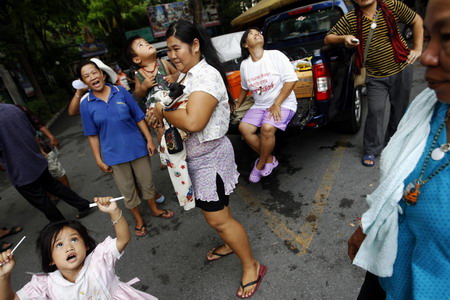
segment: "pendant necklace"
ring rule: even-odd
[[[375,30],[377,27],[377,22],[378,12],[378,8],[377,8],[373,16],[373,19],[366,14],[366,18],[369,18],[367,19],[372,20],[372,22],[370,26],[371,31],[372,30]]]
[[[445,155],[445,153],[449,151],[450,143],[444,144],[437,148],[433,149],[435,147],[437,140],[449,117],[450,113],[448,112],[444,121],[440,126],[437,131],[434,137],[429,151],[426,158],[423,166],[421,170],[420,177],[413,182],[415,183],[409,183],[405,189],[403,197],[406,203],[412,205],[416,205],[418,198],[420,194],[419,189],[436,175],[444,169],[449,165],[450,165],[450,161],[443,165],[435,171],[425,179],[422,179],[430,158],[436,161],[442,159]],[[434,152],[434,157],[432,156]]]
[[[447,144],[443,144],[439,147],[434,149],[431,154],[431,158],[436,161],[439,160],[441,160],[450,149],[450,143],[445,143]]]
[[[436,161],[441,159],[444,158],[445,154],[450,151],[450,143],[444,143],[446,144],[442,144],[441,146],[434,149],[431,154],[431,158]],[[450,115],[450,109],[447,113],[444,123],[449,119]]]

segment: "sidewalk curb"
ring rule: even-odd
[[[67,108],[68,107],[67,105],[65,106],[59,111],[46,123],[46,127],[49,128],[53,125],[53,124]]]

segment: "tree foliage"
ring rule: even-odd
[[[67,2],[61,1],[35,0],[2,0],[0,15],[3,23],[0,30],[2,37],[2,41],[0,45],[0,51],[5,54],[9,59],[14,58],[15,53],[14,48],[20,50],[23,46],[33,58],[40,60],[50,53],[53,57],[58,56],[58,52],[69,44],[74,42],[76,34],[77,25],[79,21],[79,14],[73,12],[85,11],[86,7],[83,1],[77,1],[71,2],[71,10],[67,9]]]
[[[69,89],[73,75],[68,67],[81,59],[78,48],[79,44],[85,42],[82,31],[87,28],[94,33],[96,39],[103,41],[107,45],[108,53],[103,59],[107,62],[121,61],[122,53],[122,48],[125,42],[125,32],[149,26],[146,7],[172,2],[176,0],[83,0],[69,2],[61,0],[0,0],[0,63],[6,66],[19,62],[35,89],[37,98],[44,99],[43,94],[47,94],[57,87]],[[230,21],[256,2],[256,0],[217,0],[221,22],[221,29],[216,32],[225,33],[231,31]],[[201,0],[188,0],[193,4],[199,4]],[[49,83],[49,76],[56,79]],[[197,19],[202,13],[197,11]]]

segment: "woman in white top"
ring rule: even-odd
[[[297,80],[295,72],[287,57],[278,50],[264,50],[264,39],[258,28],[253,27],[246,30],[241,39],[241,49],[243,60],[240,67],[241,83],[241,91],[236,105],[237,109],[242,103],[250,90],[255,101],[253,106],[246,113],[239,126],[240,133],[246,142],[259,156],[254,165],[249,177],[250,182],[255,183],[260,181],[261,177],[270,175],[273,169],[278,166],[279,162],[272,154],[275,144],[275,133],[279,129],[284,131],[297,110],[297,102],[293,89]]]
[[[228,129],[230,114],[230,99],[226,87],[226,76],[217,53],[205,29],[200,26],[183,20],[171,24],[166,32],[168,51],[168,56],[182,74],[178,79],[185,87],[184,92],[188,97],[186,109],[164,110],[161,104],[157,103],[150,118],[152,122],[159,121],[164,117],[170,124],[191,134],[186,141],[187,166],[194,189],[196,207],[200,207],[207,222],[219,235],[223,239],[224,244],[212,249],[207,256],[208,261],[213,261],[235,252],[243,265],[241,285],[237,291],[237,296],[243,298],[251,297],[256,291],[266,271],[266,267],[260,264],[253,256],[249,241],[245,230],[239,222],[233,218],[229,205],[229,196],[235,187],[239,175],[235,161],[233,148],[230,141],[225,135]]]

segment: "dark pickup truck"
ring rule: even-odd
[[[293,67],[300,66],[297,71],[299,81],[295,89],[298,103],[297,112],[288,127],[291,131],[306,128],[320,128],[332,120],[342,132],[355,133],[361,128],[362,96],[361,87],[354,88],[353,61],[355,51],[348,49],[343,46],[324,46],[323,41],[326,34],[349,9],[343,0],[335,0],[312,3],[306,6],[302,0],[302,6],[296,7],[267,17],[264,22],[263,33],[266,42],[265,49],[276,49],[286,54],[293,63]]]
[[[305,97],[297,98],[298,104],[297,114],[291,122],[293,127],[305,127],[318,128],[333,120],[344,132],[355,133],[360,129],[361,124],[362,96],[361,87],[354,88],[353,77],[353,61],[355,51],[348,49],[343,46],[324,46],[323,41],[326,34],[343,15],[348,12],[348,8],[344,1],[336,0],[334,1],[325,1],[295,8],[266,18],[263,29],[263,33],[266,43],[265,49],[274,49],[282,51],[293,61],[310,59],[313,82],[312,87],[311,97]],[[303,72],[308,72],[308,70],[299,70],[299,76]]]

